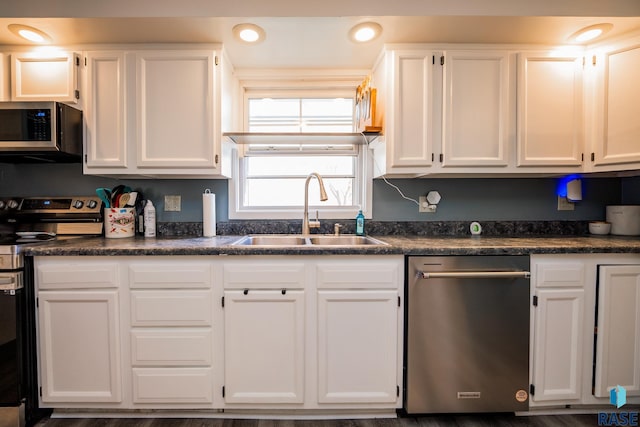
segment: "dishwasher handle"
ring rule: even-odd
[[[530,278],[530,272],[526,271],[469,271],[471,272],[463,271],[454,271],[432,272],[419,271],[417,276],[426,279],[459,279],[494,278],[508,279],[517,278]]]

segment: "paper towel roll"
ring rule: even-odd
[[[207,188],[203,194],[203,236],[208,237],[216,236],[216,213],[215,198],[215,194],[211,193]]]

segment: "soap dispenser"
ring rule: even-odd
[[[359,236],[364,236],[365,232],[365,218],[363,214],[362,210],[359,210],[357,215],[356,218],[356,223],[355,234]]]

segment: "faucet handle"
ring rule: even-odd
[[[316,219],[314,220],[310,220],[308,221],[309,225],[309,228],[320,228],[319,213],[317,209],[316,211]]]
[[[334,232],[335,236],[339,236],[340,234],[340,230],[342,227],[342,225],[338,223],[335,223],[334,226]]]

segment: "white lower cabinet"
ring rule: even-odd
[[[223,267],[225,337],[224,384],[225,404],[227,408],[247,407],[251,404],[264,408],[308,409],[393,409],[401,406],[402,310],[399,297],[403,279],[403,257],[357,256],[287,257],[263,256],[259,257],[228,257]]]
[[[135,259],[127,263],[129,295],[129,315],[125,324],[129,325],[132,404],[136,407],[190,407],[211,407],[213,402],[213,290],[213,267],[210,262],[193,259],[151,257],[139,261]]]
[[[619,265],[599,266],[599,275],[597,333],[595,368],[595,383],[594,394],[598,397],[608,397],[610,389],[619,385],[626,389],[627,397],[640,396],[640,265],[623,266]]]
[[[248,289],[244,291],[234,290],[224,292],[224,351],[225,355],[224,372],[224,398],[226,403],[296,403],[300,404],[304,402],[304,371],[305,363],[304,340],[304,292],[300,290],[262,290]]]
[[[328,291],[320,290],[318,294],[318,402],[323,403],[355,403],[378,402],[395,403],[398,398],[397,357],[396,350],[397,336],[398,290],[378,290]]]
[[[537,306],[534,341],[536,345],[534,352],[536,363],[533,375],[533,383],[535,387],[533,399],[537,401],[562,400],[576,400],[580,398],[582,390],[581,362],[583,334],[584,289],[542,289],[537,292]]]
[[[122,397],[120,313],[117,284],[118,280],[118,265],[111,262],[74,262],[59,258],[46,257],[37,260],[35,272],[38,289],[37,295],[39,340],[40,385],[42,389],[41,402],[42,407],[61,407],[72,406],[76,403],[111,404],[120,402]]]
[[[375,413],[393,413],[401,406],[403,302],[402,298],[403,256],[322,256],[228,256],[215,259],[196,256],[101,256],[35,257],[35,268],[39,307],[40,383],[43,389],[41,407],[76,409],[174,410],[275,411],[313,411]]]
[[[640,403],[640,334],[640,256],[636,254],[565,254],[561,255],[531,255],[532,282],[531,337],[530,365],[531,393],[530,408],[534,410],[539,407],[557,407],[589,405],[609,405],[609,390],[619,384],[627,388],[628,404]]]

